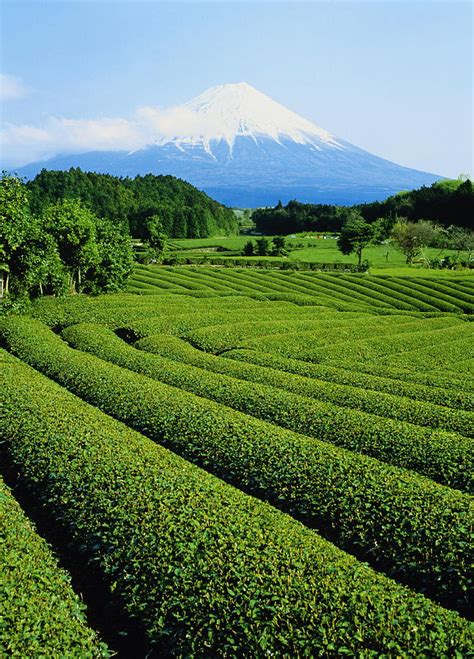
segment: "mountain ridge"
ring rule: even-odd
[[[147,174],[168,174],[184,179],[223,203],[233,206],[258,206],[273,205],[279,200],[285,203],[294,198],[304,202],[350,204],[383,199],[403,189],[411,189],[436,182],[441,176],[404,167],[363,150],[339,138],[288,109],[246,83],[228,83],[207,90],[179,108],[180,128],[157,136],[153,144],[133,151],[95,151],[79,154],[57,156],[42,163],[33,163],[20,169],[19,173],[31,179],[42,169],[68,169],[72,167],[120,176],[131,176]]]

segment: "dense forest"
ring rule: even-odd
[[[133,178],[119,178],[111,175],[85,172],[78,168],[72,168],[68,171],[52,171],[42,170],[35,179],[27,183],[31,210],[34,215],[41,215],[49,205],[63,199],[79,199],[96,216],[106,218],[115,224],[122,224],[135,238],[147,238],[146,228],[149,218],[159,218],[162,233],[171,238],[205,238],[216,234],[229,235],[239,232],[234,213],[185,181],[169,176],[155,176],[150,174]]]
[[[387,236],[400,216],[410,221],[429,220],[446,227],[454,225],[466,228],[472,228],[474,215],[474,191],[470,180],[462,181],[445,180],[410,192],[402,192],[383,201],[360,205],[350,208],[319,204],[303,204],[292,200],[284,207],[280,202],[273,208],[257,209],[252,216],[258,231],[267,234],[289,234],[303,231],[340,232],[352,210],[357,210],[367,222],[372,223],[381,218],[385,220]]]
[[[117,225],[105,217],[98,217],[78,199],[65,198],[47,205],[38,213],[32,213],[27,186],[15,176],[3,175],[0,179],[0,296],[11,299],[34,297],[46,294],[60,295],[75,292],[93,293],[123,291],[134,264],[134,257],[130,235],[123,225]]]

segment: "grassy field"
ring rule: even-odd
[[[324,263],[357,263],[354,255],[345,256],[337,249],[336,238],[332,236],[325,239],[315,237],[287,237],[287,241],[290,251],[286,260],[295,261]],[[254,242],[259,236],[238,236],[228,237],[186,240],[173,240],[171,244],[172,253],[182,257],[194,255],[199,257],[212,256],[226,257],[226,251],[219,251],[218,248],[229,251],[228,257],[241,253],[246,242],[250,239]],[[372,274],[393,274],[398,273],[431,276],[433,272],[419,263],[410,266],[406,265],[404,255],[392,245],[379,245],[366,248],[363,253],[363,258],[369,260]],[[455,250],[429,248],[425,250],[426,256],[430,259],[456,255]],[[435,270],[435,276],[451,276],[451,271],[443,271]],[[461,253],[461,258],[467,255]]]
[[[93,566],[71,582],[85,584],[83,600],[94,613],[98,598],[107,616],[107,643],[113,653],[132,632],[134,656],[244,656],[463,657],[472,649],[470,531],[472,527],[474,387],[469,377],[474,365],[474,279],[464,273],[431,271],[429,279],[413,275],[418,269],[395,268],[382,274],[343,274],[239,268],[137,266],[126,294],[44,298],[33,304],[29,314],[0,319],[2,405],[0,415],[1,473],[16,495],[26,489],[22,512],[0,480],[0,509],[13,512],[0,518],[0,554],[16,572],[0,595],[7,622],[0,627],[0,656],[109,656],[100,621],[92,633],[66,576],[27,520],[40,506],[43,530],[52,527],[60,560],[76,551],[80,566]],[[34,607],[35,615],[21,616],[33,600],[47,603]]]

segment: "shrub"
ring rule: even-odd
[[[104,657],[111,656],[104,644],[100,643],[95,633],[87,626],[84,606],[72,589],[69,577],[59,566],[46,542],[38,535],[7,487],[0,478],[0,563],[2,567],[2,576],[0,580],[0,607],[1,613],[0,636],[0,656],[5,657]],[[6,370],[14,363],[9,361]],[[2,399],[5,392],[2,388]],[[4,366],[2,362],[2,375]]]
[[[0,421],[0,431],[23,475],[55,516],[70,528],[73,539],[102,570],[129,613],[147,633],[151,649],[172,656],[324,656],[340,654],[369,657],[385,655],[409,656],[468,654],[473,632],[465,620],[371,570],[289,517],[227,485],[97,411],[12,357],[2,355],[4,409]]]
[[[370,458],[279,428],[181,390],[150,379],[70,348],[47,328],[29,319],[13,318],[2,322],[1,335],[10,349],[31,364],[87,400],[157,441],[246,490],[252,491],[336,538],[338,543],[420,589],[448,602],[462,607],[469,582],[468,532],[471,498],[408,471],[382,464]]]

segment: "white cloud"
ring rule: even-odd
[[[140,107],[131,119],[119,118],[75,119],[60,117],[48,117],[39,125],[6,123],[0,133],[0,152],[2,156],[3,166],[20,167],[31,162],[47,159],[61,153],[82,153],[95,150],[130,151],[142,148],[148,145],[165,141],[177,136],[200,133],[204,135],[213,130],[210,122],[186,107],[178,106],[164,110],[156,107]]]
[[[4,102],[21,98],[28,94],[28,90],[20,78],[6,74],[0,73],[0,101]]]

